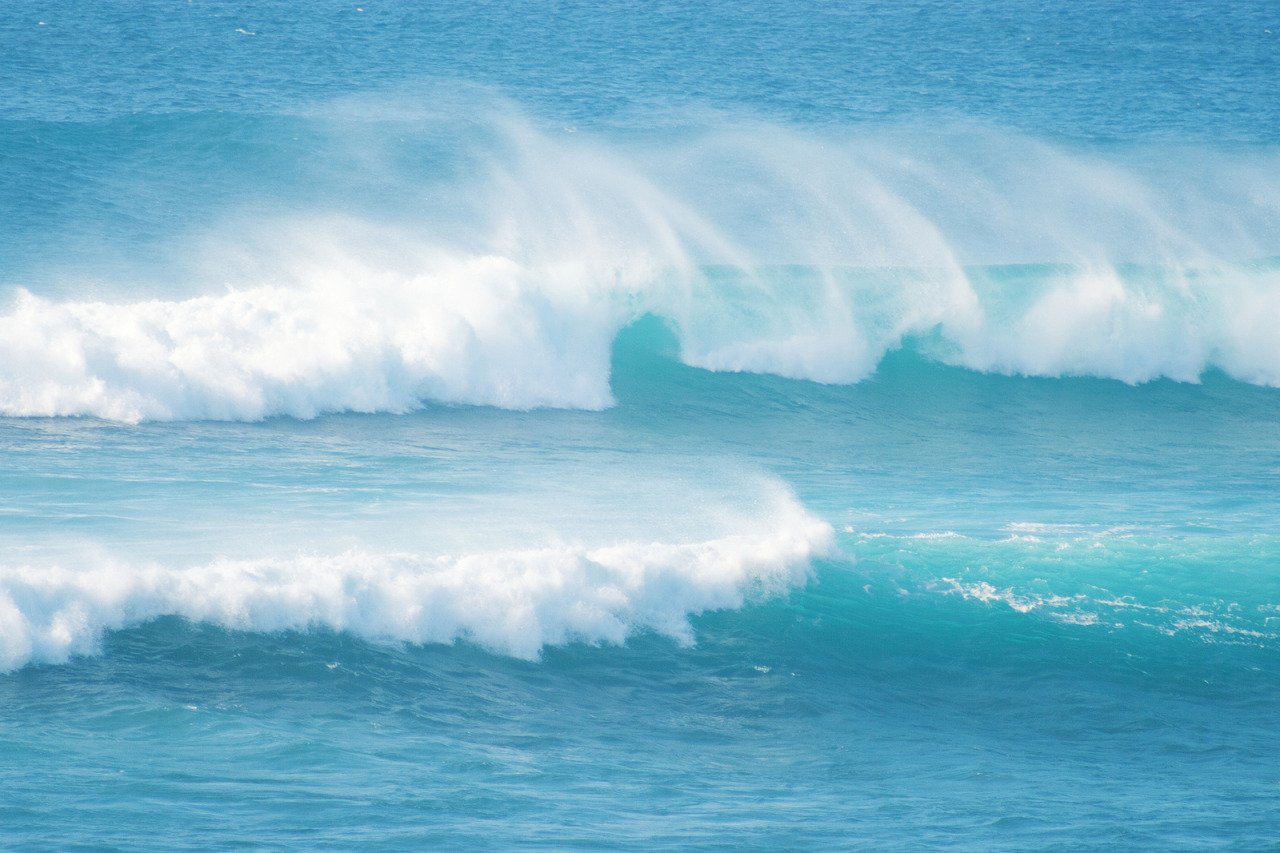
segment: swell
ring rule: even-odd
[[[619,331],[648,314],[662,318],[677,336],[679,360],[708,370],[757,372],[829,383],[854,383],[872,374],[885,355],[909,343],[934,360],[981,371],[1040,376],[1095,376],[1135,383],[1163,377],[1192,382],[1213,368],[1253,385],[1280,385],[1280,266],[1278,155],[1273,149],[1073,149],[990,128],[809,130],[754,122],[617,139],[537,125],[509,105],[486,104],[455,117],[414,103],[345,102],[288,126],[310,129],[307,176],[333,192],[273,198],[274,214],[246,197],[243,214],[173,236],[164,253],[134,245],[133,277],[105,279],[89,255],[74,273],[51,262],[28,268],[0,320],[0,413],[11,416],[88,415],[116,420],[235,419],[342,411],[408,411],[427,401],[513,407],[609,407],[611,346]],[[192,165],[166,161],[162,183],[172,186]],[[146,179],[124,199],[147,200]],[[256,141],[278,163],[273,138]]]

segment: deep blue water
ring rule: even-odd
[[[1271,3],[707,4],[229,4],[17,4],[0,21],[0,846],[15,849],[256,849],[669,848],[1270,849],[1280,842],[1280,523],[1280,11]]]

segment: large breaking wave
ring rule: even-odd
[[[1089,375],[1138,382],[1164,377],[1191,382],[1214,367],[1248,383],[1280,386],[1280,154],[1272,150],[1075,150],[989,129],[805,130],[746,122],[724,129],[631,138],[536,126],[508,108],[473,112],[465,118],[367,103],[339,105],[316,119],[342,150],[373,138],[380,153],[344,160],[341,182],[395,198],[384,213],[343,211],[342,204],[236,220],[176,239],[198,244],[182,282],[150,288],[145,300],[129,282],[95,283],[95,299],[17,287],[0,317],[0,413],[12,416],[89,415],[111,419],[256,419],[279,414],[307,417],[330,411],[407,411],[429,401],[500,406],[598,408],[610,405],[610,345],[620,329],[647,313],[664,318],[676,334],[685,363],[713,370],[762,372],[832,383],[856,382],[871,374],[886,353],[910,341],[931,358],[978,370],[1042,376]],[[385,149],[412,145],[417,133],[430,152],[444,145],[452,165],[425,176],[431,157],[391,156]]]

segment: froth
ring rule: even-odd
[[[520,271],[503,258],[479,257],[434,265],[429,272],[408,277],[365,270],[354,279],[326,271],[306,287],[267,286],[184,300],[126,304],[50,302],[24,293],[13,312],[0,319],[0,411],[12,415],[90,415],[126,421],[145,419],[256,419],[279,413],[309,418],[323,411],[407,411],[426,399],[520,408],[543,406],[603,407],[609,404],[608,363],[612,324],[597,316],[601,308],[572,298],[558,299],[522,282]]]

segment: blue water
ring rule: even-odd
[[[1280,839],[1280,150],[1280,11],[1271,3],[994,3],[438,4],[191,3],[17,3],[0,21],[0,840],[5,849],[351,849],[664,848],[1273,849]]]

